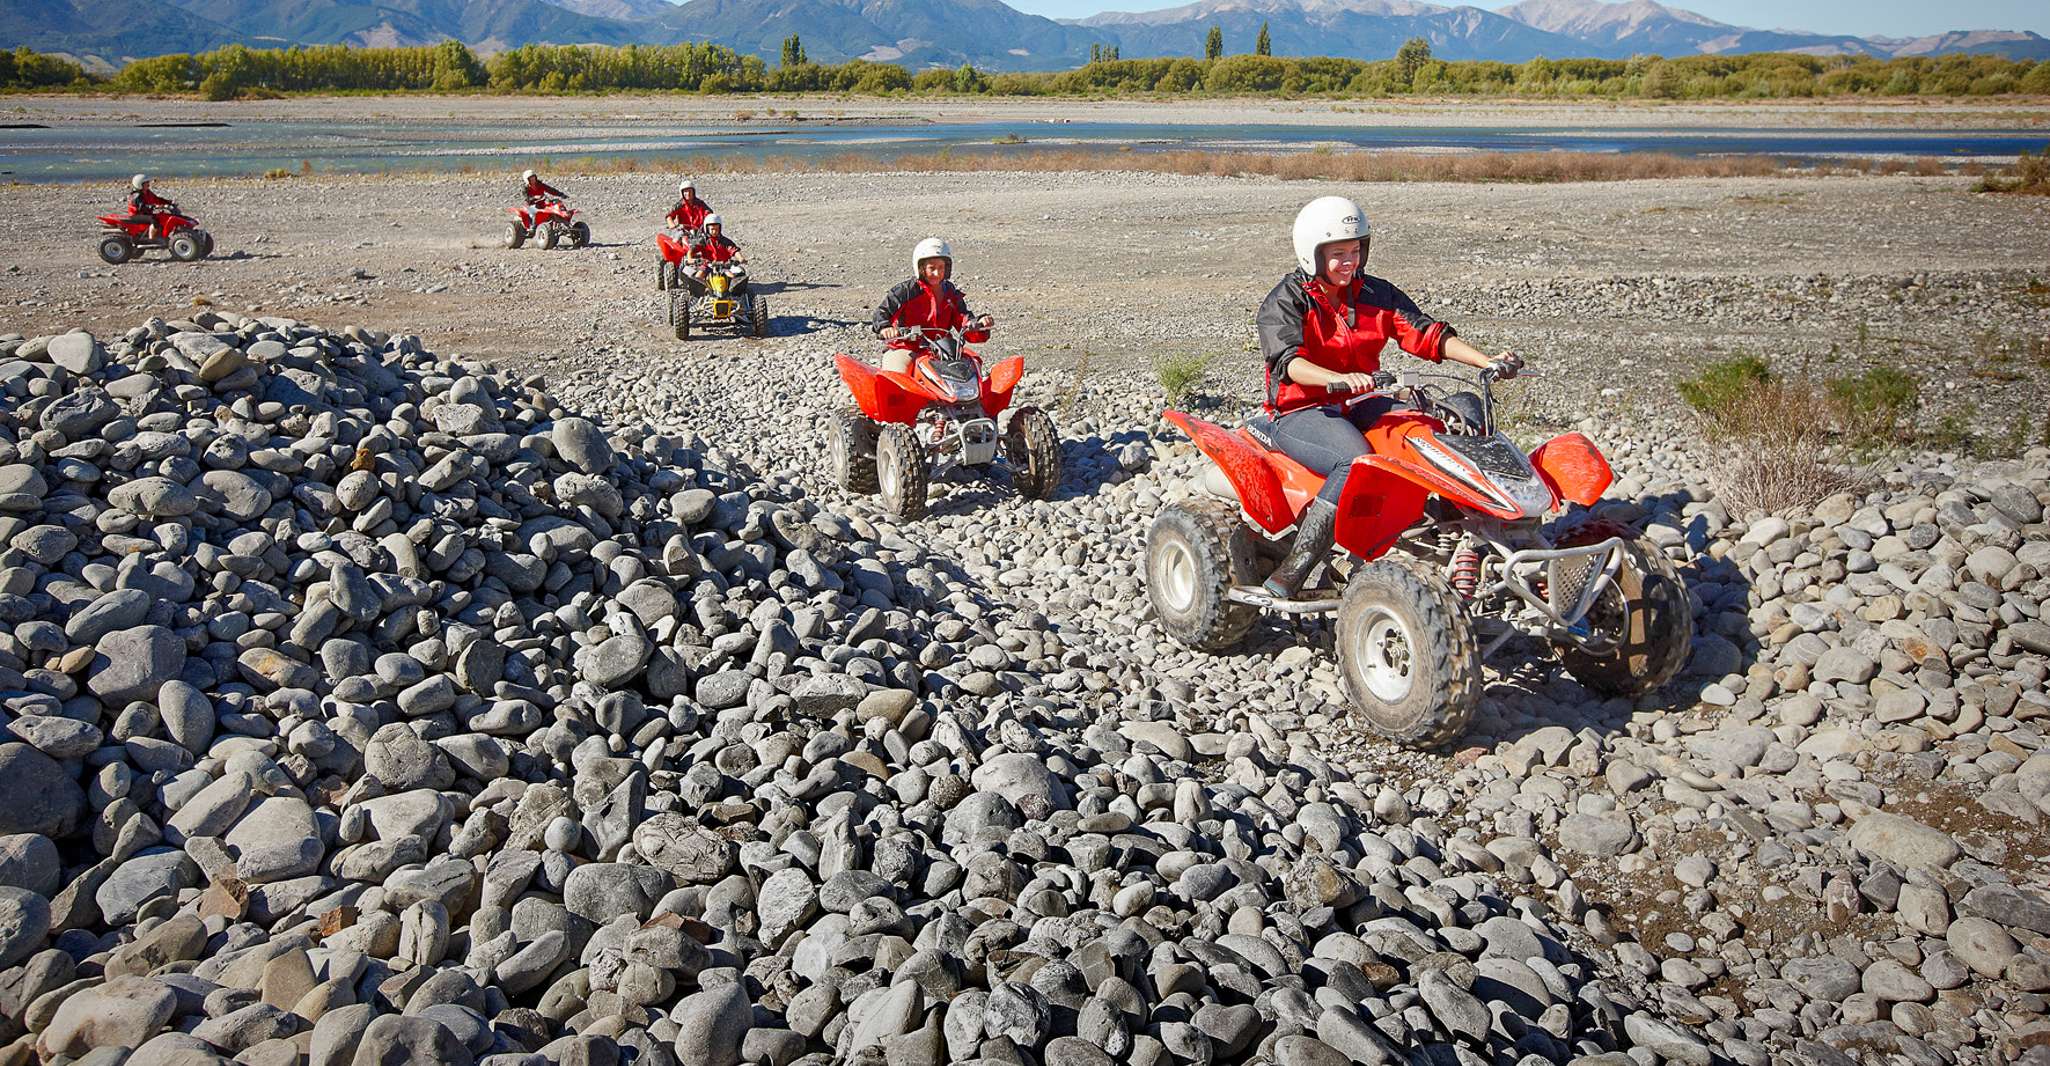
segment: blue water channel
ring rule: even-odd
[[[471,122],[253,122],[203,126],[152,126],[117,123],[57,123],[45,128],[0,125],[0,181],[99,181],[122,177],[142,167],[167,176],[259,174],[274,169],[353,173],[420,170],[499,170],[535,162],[636,159],[649,164],[743,156],[816,160],[853,154],[883,160],[938,151],[1002,153],[1047,148],[1148,151],[1187,149],[1262,151],[1345,150],[1660,152],[1689,156],[1759,154],[1800,162],[1903,156],[1996,162],[2050,145],[2050,132],[2006,129],[1587,128],[1299,125],[1204,125],[1010,120],[980,123],[794,123],[777,126],[682,126],[650,119],[556,128]]]

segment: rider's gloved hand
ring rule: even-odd
[[[1491,364],[1497,380],[1509,380],[1515,378],[1525,364],[1519,354],[1511,352],[1496,360]]]

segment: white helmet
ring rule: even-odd
[[[141,173],[137,173],[131,179],[131,186],[132,190],[140,191],[146,185],[150,183],[151,179],[147,174]]]
[[[950,244],[939,237],[929,237],[919,242],[915,248],[913,258],[914,275],[922,270],[922,265],[925,260],[931,258],[945,258],[951,268],[952,254]]]
[[[705,218],[703,222],[704,226],[709,227],[715,225],[719,225],[723,226],[723,219],[718,213],[710,213]]]
[[[532,169],[523,170],[522,179],[524,181],[530,181],[536,178],[536,172]]]
[[[1337,196],[1325,196],[1313,200],[1300,211],[1293,225],[1293,245],[1298,265],[1305,273],[1315,276],[1319,273],[1318,249],[1325,244],[1358,239],[1364,242],[1371,238],[1371,225],[1361,208],[1352,200]],[[1362,257],[1366,250],[1363,244]]]
[[[679,194],[688,191],[695,192],[695,187],[694,182],[690,179],[687,178],[680,180],[677,187]]]

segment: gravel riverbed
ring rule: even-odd
[[[1781,515],[1731,513],[1708,479],[1715,457],[1672,406],[1671,381],[1733,350],[1827,373],[1900,360],[1946,409],[1994,414],[2040,408],[2046,206],[1970,195],[1958,181],[1912,178],[1353,188],[1377,217],[1376,265],[1485,347],[1519,346],[1541,374],[1514,385],[1520,434],[1579,427],[1609,451],[1620,479],[1595,514],[1637,524],[1679,564],[1696,601],[1693,659],[1669,691],[1633,704],[1594,697],[1528,646],[1495,663],[1470,734],[1439,753],[1392,749],[1348,722],[1324,623],[1264,622],[1238,653],[1205,656],[1172,645],[1148,619],[1139,563],[1146,524],[1201,463],[1160,421],[1159,355],[1215,353],[1201,403],[1226,420],[1252,397],[1249,312],[1283,264],[1287,217],[1322,185],[1130,175],[788,175],[706,190],[755,260],[777,323],[770,340],[666,338],[645,233],[663,177],[572,179],[602,246],[545,253],[488,246],[506,182],[472,178],[199,183],[170,190],[216,230],[224,260],[104,268],[79,233],[30,234],[0,346],[0,1063],[1016,1063],[2050,1063],[2050,759],[2049,450],[1992,461],[1925,453],[1886,459],[1860,490]],[[940,486],[931,517],[902,524],[829,483],[823,424],[843,402],[829,354],[868,348],[857,323],[926,230],[954,237],[970,297],[1000,318],[991,351],[1029,355],[1025,394],[1057,415],[1067,475],[1053,500],[1019,501],[1002,482]],[[0,194],[56,218],[85,214],[88,189],[11,187]]]

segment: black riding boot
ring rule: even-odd
[[[1335,532],[1336,504],[1319,496],[1311,501],[1299,519],[1295,541],[1290,552],[1264,582],[1264,588],[1267,593],[1278,598],[1293,598],[1312,569],[1327,557],[1333,544]]]

